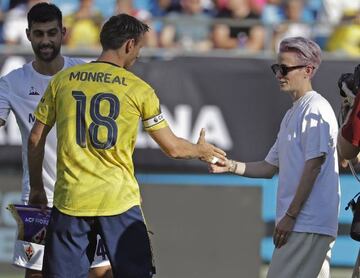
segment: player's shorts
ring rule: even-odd
[[[20,267],[41,271],[42,270],[44,251],[44,243],[46,232],[46,228],[50,218],[50,210],[49,208],[47,214],[41,213],[39,209],[30,206],[20,205],[10,205],[9,208],[14,216],[18,224],[18,238],[15,242],[13,258],[13,264]],[[103,242],[99,235],[97,235],[97,244],[93,262],[90,267],[92,268],[111,265],[107,258]]]
[[[52,213],[46,236],[46,242],[43,271],[44,277],[50,278],[63,277],[86,277],[91,259],[95,250],[95,243],[96,233],[100,234],[106,248],[111,264],[114,277],[124,277],[151,278],[155,272],[153,264],[152,252],[148,232],[139,206],[135,206],[121,214],[112,216],[80,217],[70,216],[62,213],[54,207]]]

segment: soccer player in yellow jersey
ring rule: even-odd
[[[148,278],[155,274],[149,240],[140,208],[140,196],[138,184],[135,178],[132,157],[136,139],[138,122],[141,117],[145,129],[169,157],[188,159],[198,158],[206,162],[224,163],[226,153],[206,142],[203,130],[196,145],[173,134],[161,112],[159,101],[154,91],[149,85],[127,70],[135,61],[144,42],[144,35],[150,28],[130,15],[121,14],[110,18],[104,25],[100,34],[100,39],[103,50],[97,61],[69,68],[56,75],[49,85],[35,112],[36,121],[30,135],[28,149],[28,155],[31,189],[29,203],[34,204],[46,205],[47,201],[41,177],[41,166],[43,158],[45,137],[56,122],[58,142],[57,178],[54,197],[54,205],[47,233],[43,272],[45,277],[85,277],[93,256],[97,232],[102,236],[111,265],[114,277],[129,278]]]
[[[27,15],[28,26],[25,31],[33,49],[34,59],[21,67],[0,78],[0,128],[4,126],[11,110],[14,114],[20,130],[23,144],[22,149],[23,174],[21,203],[26,206],[29,202],[29,196],[30,190],[27,157],[27,144],[33,123],[33,113],[47,86],[53,76],[61,70],[77,64],[84,64],[82,60],[61,55],[61,46],[66,33],[66,29],[62,22],[62,11],[56,6],[43,1],[32,6]],[[26,225],[20,229],[25,229],[24,233],[19,232],[20,237],[15,240],[13,259],[13,264],[25,268],[25,278],[42,278],[41,273],[43,261],[44,246],[40,237],[36,236],[39,230]],[[48,206],[52,208],[54,188],[56,178],[56,135],[53,129],[48,135],[45,146],[45,153],[43,167],[44,186],[48,201]],[[111,277],[110,263],[105,255],[102,239],[98,238],[97,248],[88,278],[101,277]],[[20,235],[27,234],[26,238]]]

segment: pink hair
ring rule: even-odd
[[[321,50],[318,44],[311,40],[303,37],[291,37],[285,39],[281,41],[279,51],[282,52],[293,52],[297,54],[298,60],[301,64],[313,66],[314,68],[312,76],[315,74],[321,63]]]

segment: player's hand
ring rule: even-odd
[[[293,230],[296,220],[286,215],[285,215],[276,226],[274,230],[273,237],[273,241],[276,248],[280,248],[287,243],[288,238]]]
[[[345,124],[348,120],[349,117],[351,113],[351,111],[353,107],[353,99],[347,97],[343,99],[341,104],[340,111],[341,115],[340,124],[341,125]]]
[[[349,164],[349,161],[345,159],[340,159],[340,156],[339,159],[339,166],[340,164],[341,168],[345,169],[348,168]]]
[[[219,164],[218,163],[214,164],[209,163],[208,166],[209,172],[214,173],[225,173],[230,171],[230,160],[226,158],[223,165]]]
[[[32,205],[39,205],[43,208],[45,208],[47,206],[48,202],[46,194],[44,189],[37,189],[31,188],[30,193],[29,200],[29,204]]]
[[[350,163],[351,163],[353,167],[359,167],[358,165],[360,161],[360,157],[358,156],[349,161],[349,160],[344,159],[339,155],[341,154],[338,154],[339,160],[339,165],[344,169],[348,168]]]
[[[199,148],[199,159],[205,162],[214,164],[223,165],[225,164],[226,157],[226,153],[221,149],[216,147],[213,145],[206,142],[205,137],[205,130],[206,129],[202,128],[200,134],[197,144]]]

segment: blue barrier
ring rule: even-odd
[[[231,175],[192,174],[151,174],[139,173],[136,176],[140,184],[158,184],[175,185],[222,186],[260,186],[263,191],[262,216],[265,223],[273,222],[275,218],[276,191],[278,179],[277,176],[271,179],[255,179],[247,178]],[[359,244],[346,235],[340,235],[337,239],[332,252],[332,265],[337,266],[353,266],[359,249]],[[341,175],[340,179],[341,189],[341,200],[339,220],[339,224],[351,224],[352,218],[352,214],[348,211],[344,211],[348,202],[360,189],[360,184],[350,175]],[[273,249],[272,239],[269,236],[262,239],[261,248],[261,256],[264,262],[270,261]]]

